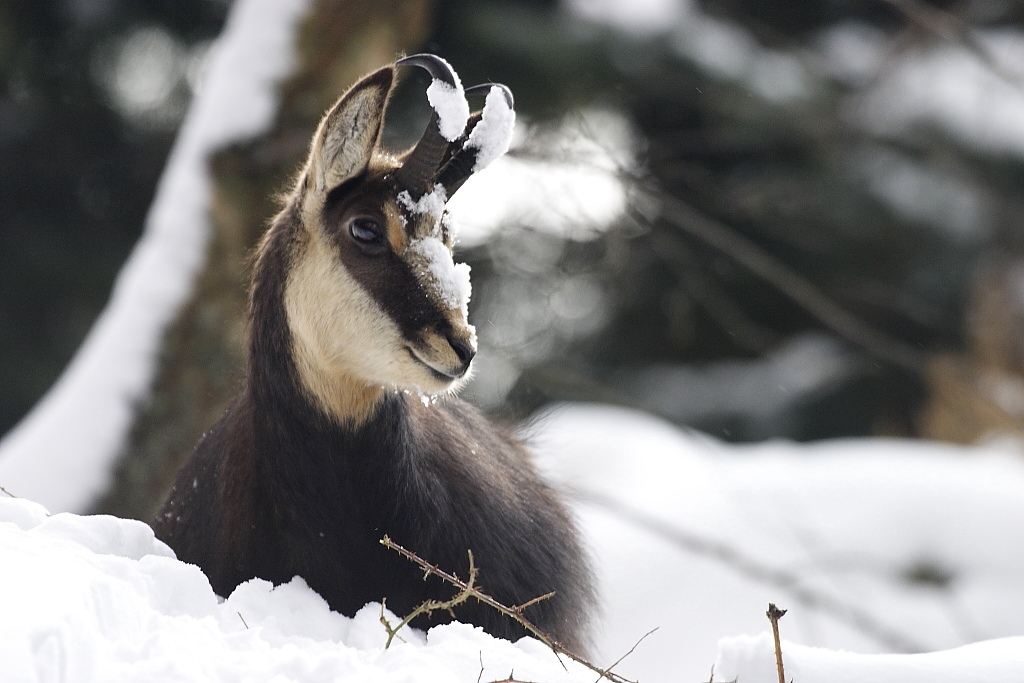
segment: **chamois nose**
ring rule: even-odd
[[[445,337],[456,354],[461,364],[462,373],[466,372],[476,354],[476,350],[468,340],[461,339],[449,334]]]

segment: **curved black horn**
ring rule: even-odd
[[[466,132],[460,140],[453,144],[457,149],[444,164],[438,174],[437,182],[445,188],[447,197],[450,198],[465,182],[472,174],[477,161],[478,151],[475,147],[466,147],[464,143],[481,118],[481,112],[477,112],[471,116]],[[487,95],[493,86],[500,88],[509,107],[514,109],[514,100],[511,90],[505,85],[498,83],[483,83],[465,89],[465,95]]]
[[[428,192],[450,142],[440,133],[438,112],[434,110],[422,136],[394,176],[396,183],[401,189],[406,189],[416,198]],[[424,53],[410,56],[396,61],[397,66],[417,66],[427,71],[433,79],[439,80],[453,88],[459,88],[458,78],[449,64],[438,56]]]
[[[514,109],[514,99],[511,90],[503,84],[499,83],[487,82],[466,88],[464,92],[467,96],[480,94],[487,95],[490,91],[492,87],[497,87],[501,89],[507,104],[510,109]]]
[[[427,53],[422,53],[401,58],[395,62],[396,66],[417,66],[427,71],[433,79],[438,79],[454,88],[457,87],[458,79],[455,73],[449,64],[443,59],[435,55]]]

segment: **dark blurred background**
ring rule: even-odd
[[[1024,5],[1006,0],[911,0],[501,1],[437,1],[426,49],[447,57],[467,83],[501,80],[514,90],[522,135],[502,172],[516,175],[510,208],[476,224],[469,215],[460,256],[474,268],[472,312],[484,348],[469,398],[495,414],[518,419],[555,400],[597,400],[638,407],[731,441],[894,434],[969,442],[994,433],[1019,433],[1024,413],[1024,260]],[[9,429],[56,379],[104,305],[119,267],[139,235],[164,162],[192,94],[201,85],[202,61],[231,6],[220,0],[17,0],[0,5],[0,434]],[[539,200],[530,179],[557,192]],[[559,203],[576,192],[577,205]]]

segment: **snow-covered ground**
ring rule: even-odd
[[[647,415],[597,406],[564,406],[542,421],[534,441],[551,476],[574,490],[579,512],[594,551],[603,588],[604,628],[599,640],[602,660],[614,661],[650,630],[657,628],[618,669],[626,676],[646,681],[671,680],[707,681],[718,650],[715,680],[770,680],[756,670],[770,651],[762,642],[727,638],[768,631],[767,606],[770,601],[789,611],[780,624],[784,640],[802,645],[867,653],[925,652],[948,649],[970,642],[1024,634],[1024,548],[1015,540],[1024,537],[1024,455],[1015,450],[875,439],[847,440],[804,445],[782,442],[735,446],[677,429]],[[805,653],[815,665],[796,681],[832,680],[836,671],[856,671],[857,661],[875,672],[879,660],[827,657],[816,651],[793,649],[794,667]],[[1017,676],[984,680],[1024,680],[1024,658],[1002,660]],[[949,677],[929,680],[974,680],[962,675],[973,655],[964,651],[964,668],[949,667]],[[902,655],[890,661],[895,672],[920,665]],[[1001,651],[1024,653],[1024,637]]]
[[[4,559],[0,573],[4,618],[0,623],[0,679],[6,682],[175,681],[445,681],[507,678],[513,671],[532,680],[580,680],[578,664],[563,666],[535,640],[515,644],[494,639],[476,629],[459,623],[436,628],[426,635],[405,628],[388,650],[380,605],[368,605],[351,619],[335,613],[298,578],[277,588],[257,579],[241,586],[225,601],[218,601],[200,569],[177,561],[144,523],[108,517],[82,517],[67,513],[48,516],[42,507],[24,500],[0,499],[0,544]],[[400,620],[388,612],[392,625]]]
[[[856,440],[808,445],[780,443],[736,447],[683,431],[643,414],[600,406],[570,405],[555,409],[532,427],[530,438],[547,473],[571,492],[600,575],[602,612],[594,663],[610,665],[653,629],[615,671],[640,681],[707,681],[715,666],[714,681],[777,681],[766,610],[769,600],[790,611],[781,621],[787,677],[797,681],[1004,682],[1024,680],[1024,534],[1024,457],[1008,450],[877,440]],[[277,589],[259,580],[242,585],[227,601],[218,601],[198,568],[178,562],[142,523],[112,518],[54,514],[27,500],[0,497],[0,605],[0,679],[7,681],[469,681],[593,681],[596,674],[567,662],[565,667],[535,640],[508,643],[459,624],[404,634],[387,650],[379,605],[370,605],[352,619],[333,613],[299,578]],[[908,649],[943,652],[891,654]]]

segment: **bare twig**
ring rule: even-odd
[[[435,575],[460,590],[450,602],[428,600],[410,615],[406,617],[395,632],[417,615],[430,612],[435,609],[446,609],[471,597],[487,605],[500,613],[513,619],[534,637],[552,650],[560,660],[564,656],[599,675],[598,681],[603,678],[614,683],[636,683],[613,672],[612,667],[602,668],[595,665],[569,650],[548,634],[542,631],[526,618],[522,613],[526,607],[553,594],[533,599],[521,605],[515,606],[507,606],[486,594],[473,585],[476,574],[470,552],[470,581],[464,581],[444,570],[427,562],[411,551],[392,541],[389,537],[385,536],[379,543],[398,553],[424,570],[424,575]]]
[[[11,498],[13,498],[17,499],[18,497],[8,491],[2,486],[0,486],[0,492],[1,492]]]
[[[786,683],[785,679],[780,639],[778,621],[786,614],[787,610],[780,609],[773,603],[769,603],[768,609],[766,615],[771,621],[774,640],[777,670],[779,683]]]
[[[607,667],[608,672],[613,669],[634,652],[641,643],[648,637],[657,631],[660,627],[656,627],[646,633],[625,653],[614,662],[611,666]]]
[[[1024,87],[1024,81],[1021,74],[1013,72],[1004,67],[978,37],[969,25],[950,12],[919,0],[881,0],[899,11],[909,20],[935,36],[962,46],[977,58],[998,77],[1010,85],[1019,89]]]

